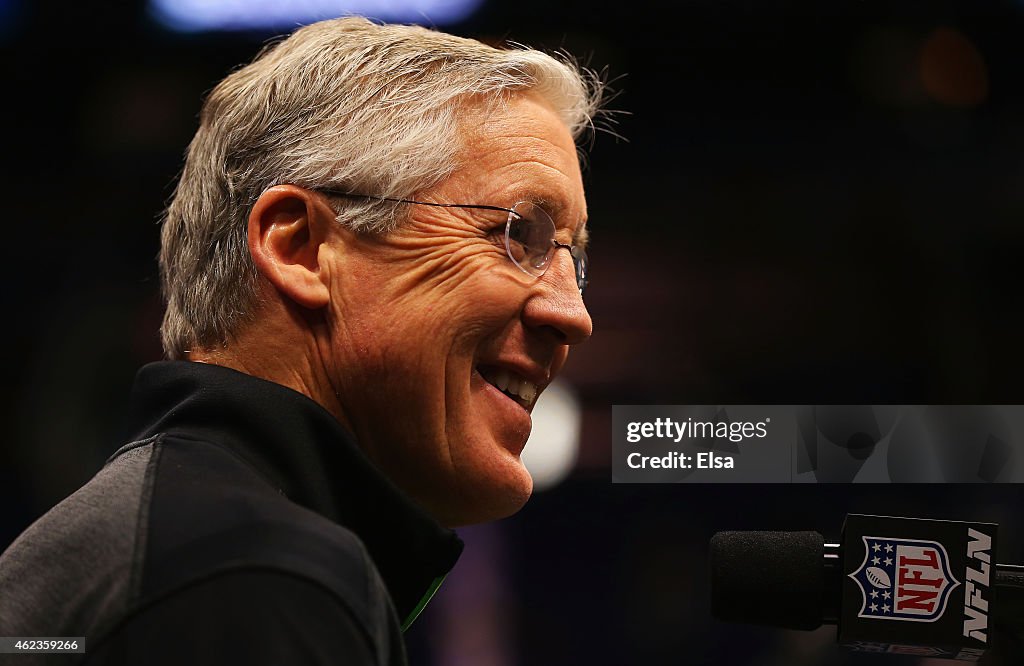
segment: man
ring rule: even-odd
[[[207,100],[162,232],[161,272],[167,307],[161,334],[169,361],[141,369],[132,397],[133,441],[116,452],[97,476],[26,531],[0,558],[0,636],[85,636],[84,663],[404,664],[400,629],[411,622],[455,562],[462,545],[449,527],[504,517],[518,510],[531,494],[531,480],[520,459],[536,398],[565,362],[569,346],[588,338],[592,324],[581,298],[586,281],[586,209],[575,143],[597,110],[600,84],[570,65],[532,50],[504,50],[416,27],[387,26],[349,17],[304,27],[219,83]]]

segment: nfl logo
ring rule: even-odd
[[[858,617],[915,622],[933,622],[942,617],[951,591],[961,584],[950,574],[949,559],[945,549],[939,542],[921,540],[863,536],[866,557],[858,570],[848,576],[856,582],[863,595],[863,603]]]

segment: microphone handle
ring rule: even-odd
[[[823,624],[838,625],[841,612],[842,586],[844,575],[842,568],[842,546],[838,543],[831,543],[825,542],[823,546],[823,563],[824,567],[823,586],[822,619]]]
[[[997,564],[996,565],[996,585],[1001,588],[1024,589],[1024,565]]]
[[[998,602],[993,622],[998,638],[994,643],[995,653],[1007,659],[1006,663],[1013,663],[1024,654],[1024,566],[996,563],[995,585]]]

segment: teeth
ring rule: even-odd
[[[537,386],[525,379],[511,373],[507,370],[503,369],[492,369],[485,378],[498,389],[511,395],[517,396],[530,407],[537,397]]]
[[[495,374],[493,380],[493,384],[500,390],[504,391],[508,390],[510,383],[512,379],[507,371],[500,369]]]

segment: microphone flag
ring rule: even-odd
[[[990,647],[996,532],[995,524],[899,518],[849,514],[843,528],[843,581],[838,642],[856,651],[904,653],[912,647],[930,646],[931,655],[971,661],[977,661]]]

